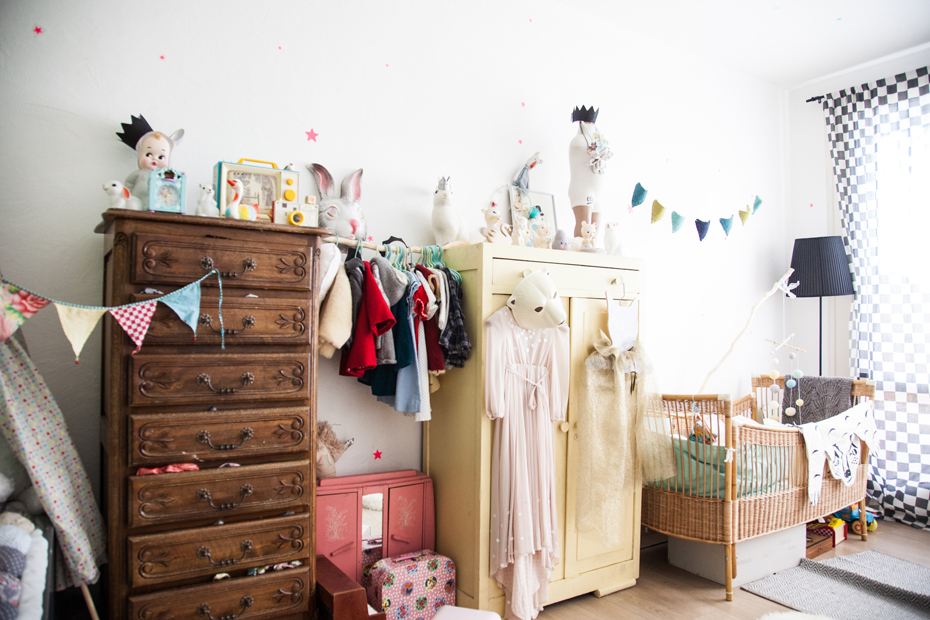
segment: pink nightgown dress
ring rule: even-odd
[[[506,594],[505,618],[535,619],[548,597],[548,584],[553,568],[559,561],[553,432],[552,420],[564,420],[569,390],[569,328],[564,324],[555,328],[524,330],[516,322],[509,307],[505,306],[486,320],[486,413],[494,422],[491,481],[490,573]]]

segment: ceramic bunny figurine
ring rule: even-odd
[[[455,211],[452,203],[453,195],[451,188],[451,177],[440,177],[433,198],[433,206],[431,218],[431,222],[436,244],[443,246],[452,242],[459,240],[464,227],[459,216]]]
[[[512,215],[514,221],[514,225],[512,237],[512,244],[525,247],[530,245],[530,237],[529,222],[528,218],[522,216],[518,213],[515,210]]]
[[[219,213],[216,204],[215,192],[212,185],[205,186],[200,184],[200,194],[195,211],[195,215],[207,217],[218,217]]]
[[[108,195],[111,209],[143,210],[141,201],[136,197],[131,195],[130,190],[128,189],[116,180],[103,184],[103,188]]]
[[[333,178],[324,166],[314,163],[306,166],[316,179],[320,195],[319,218],[318,226],[327,229],[335,235],[339,237],[355,240],[366,240],[368,235],[366,221],[359,204],[361,193],[361,182],[363,170],[359,169],[344,177],[341,187],[341,193],[337,196]]]
[[[604,231],[604,247],[608,255],[620,255],[621,251],[620,237],[619,222],[614,221],[612,222],[607,222]]]
[[[597,226],[596,222],[589,223],[583,220],[581,223],[581,250],[595,250],[595,243]]]
[[[487,242],[492,243],[496,243],[511,244],[511,237],[503,223],[500,209],[496,203],[492,203],[490,207],[482,210],[485,218],[486,226],[481,229],[481,232]]]

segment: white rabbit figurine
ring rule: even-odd
[[[214,188],[210,185],[206,186],[200,184],[200,194],[195,211],[195,215],[206,217],[219,217],[219,213],[216,201]]]
[[[621,255],[621,246],[619,222],[614,221],[612,222],[607,222],[604,231],[604,247],[608,255]]]
[[[537,223],[532,232],[532,245],[536,248],[543,248],[548,249],[552,247],[553,235],[550,230],[549,223],[544,220]]]
[[[451,177],[440,177],[433,198],[433,206],[431,218],[431,223],[436,244],[443,246],[455,241],[459,240],[464,228],[461,221],[452,204],[453,194],[451,188]]]
[[[126,209],[139,211],[143,210],[142,204],[140,199],[131,195],[130,191],[118,181],[112,181],[103,184],[103,188],[108,195],[111,209]]]
[[[318,226],[325,228],[338,237],[356,240],[367,240],[367,223],[358,202],[361,194],[361,182],[363,170],[359,169],[346,176],[342,181],[341,194],[336,195],[333,178],[323,165],[314,163],[307,166],[317,180],[320,196],[319,217]]]

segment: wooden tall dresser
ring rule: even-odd
[[[581,384],[581,368],[600,330],[607,332],[606,291],[616,300],[640,295],[643,283],[642,260],[611,256],[490,244],[479,244],[447,250],[442,258],[447,266],[460,272],[463,279],[466,327],[474,348],[466,367],[447,372],[440,378],[441,389],[432,395],[433,419],[423,427],[423,471],[433,479],[436,516],[436,551],[453,559],[457,569],[456,605],[504,613],[504,594],[490,577],[489,557],[492,424],[486,416],[484,394],[485,319],[503,306],[526,270],[548,269],[566,307],[570,329],[571,377],[568,409],[565,422],[553,422],[560,562],[552,573],[548,604],[590,592],[603,595],[634,585],[639,574],[641,487],[638,479],[617,519],[627,526],[624,541],[613,548],[605,548],[597,534],[578,531],[575,514],[577,454],[585,448],[577,436],[577,422],[584,414],[576,397]]]
[[[318,259],[322,230],[210,218],[113,210],[105,212],[105,305],[112,306],[146,300],[174,290],[195,281],[214,268],[222,272],[222,317],[225,330],[225,350],[221,348],[217,277],[204,279],[196,342],[190,329],[170,308],[159,302],[141,351],[131,356],[135,346],[111,316],[105,317],[104,406],[101,429],[109,563],[107,574],[109,617],[115,620],[202,620],[208,618],[309,618],[315,603],[314,467],[316,415],[316,342]],[[200,470],[136,476],[138,468],[155,468],[175,463],[196,463]],[[248,570],[297,560],[301,566],[249,577]],[[229,579],[213,579],[224,572]]]

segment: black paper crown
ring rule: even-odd
[[[131,115],[131,124],[121,123],[123,133],[116,132],[116,135],[126,144],[134,150],[139,141],[144,135],[153,131],[151,127],[141,114],[137,117]]]
[[[577,122],[579,121],[592,123],[596,122],[599,111],[594,109],[592,105],[591,109],[584,106],[580,109],[576,106],[574,109],[572,116],[572,122]]]

